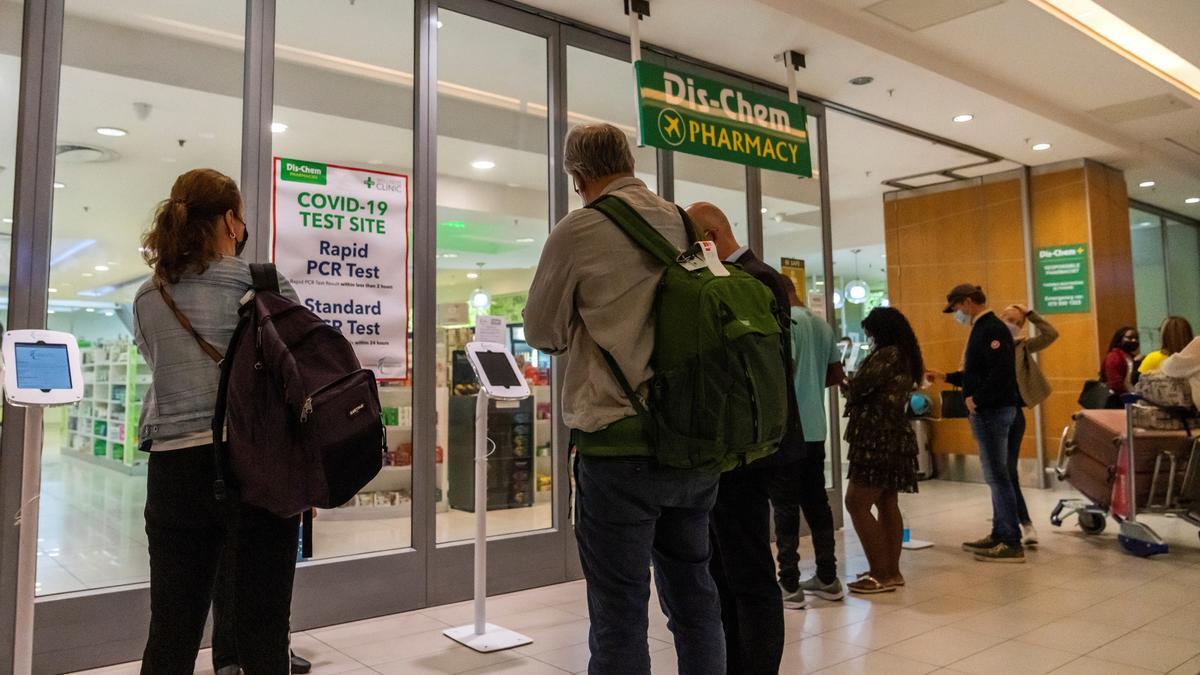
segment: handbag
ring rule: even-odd
[[[944,419],[961,418],[969,418],[969,411],[966,405],[963,391],[959,388],[955,387],[954,389],[942,391],[940,395],[941,397],[941,416]]]
[[[1086,409],[1104,409],[1112,407],[1114,396],[1112,392],[1108,387],[1106,383],[1100,380],[1087,380],[1084,384],[1083,389],[1077,401],[1081,408]]]

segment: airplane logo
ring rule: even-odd
[[[676,110],[672,108],[664,108],[660,113],[658,119],[658,123],[661,135],[667,143],[673,146],[677,146],[683,143],[685,139],[684,135],[682,115]]]

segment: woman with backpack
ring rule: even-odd
[[[220,372],[217,364],[237,325],[240,303],[252,285],[249,263],[239,258],[248,236],[240,193],[232,179],[212,169],[196,169],[177,177],[169,197],[158,206],[152,226],[142,240],[145,261],[153,268],[153,277],[138,289],[134,303],[134,337],[154,376],[144,401],[139,427],[141,449],[150,453],[145,513],[150,559],[151,621],[141,672],[158,674],[192,672],[212,598],[218,564],[225,554],[234,591],[233,617],[239,666],[249,675],[286,675],[290,670],[288,642],[290,608],[298,535],[298,517],[282,518],[231,498],[218,502],[213,488],[217,475],[211,432]],[[280,291],[295,301],[295,293],[281,277]]]
[[[899,567],[903,535],[903,521],[898,505],[898,492],[917,493],[917,443],[906,412],[909,396],[924,380],[924,365],[919,345],[907,319],[896,308],[880,307],[873,310],[861,324],[873,348],[846,387],[846,405],[848,420],[845,439],[849,445],[849,473],[845,502],[871,568],[848,586],[852,592],[869,594],[893,591],[905,583]],[[872,515],[872,507],[877,508],[878,516]]]

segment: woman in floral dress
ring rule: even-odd
[[[911,393],[924,379],[924,367],[920,349],[909,322],[897,309],[882,306],[873,310],[861,324],[874,348],[846,387],[848,423],[845,438],[849,446],[849,478],[845,502],[871,568],[848,587],[856,593],[878,593],[892,591],[905,583],[899,569],[903,529],[902,517],[898,507],[898,492],[917,492],[917,445],[905,410]],[[872,514],[872,507],[877,508],[878,516]]]

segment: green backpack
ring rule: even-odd
[[[622,199],[609,194],[590,205],[611,219],[635,242],[665,265],[655,301],[655,343],[650,365],[655,373],[650,383],[647,406],[642,404],[610,354],[601,350],[614,376],[637,412],[654,457],[664,466],[706,472],[723,472],[774,453],[784,434],[788,420],[787,369],[773,293],[764,285],[736,265],[726,265],[730,276],[716,277],[706,266],[690,271],[676,262],[682,254]],[[690,241],[693,237],[688,216],[680,209]]]

